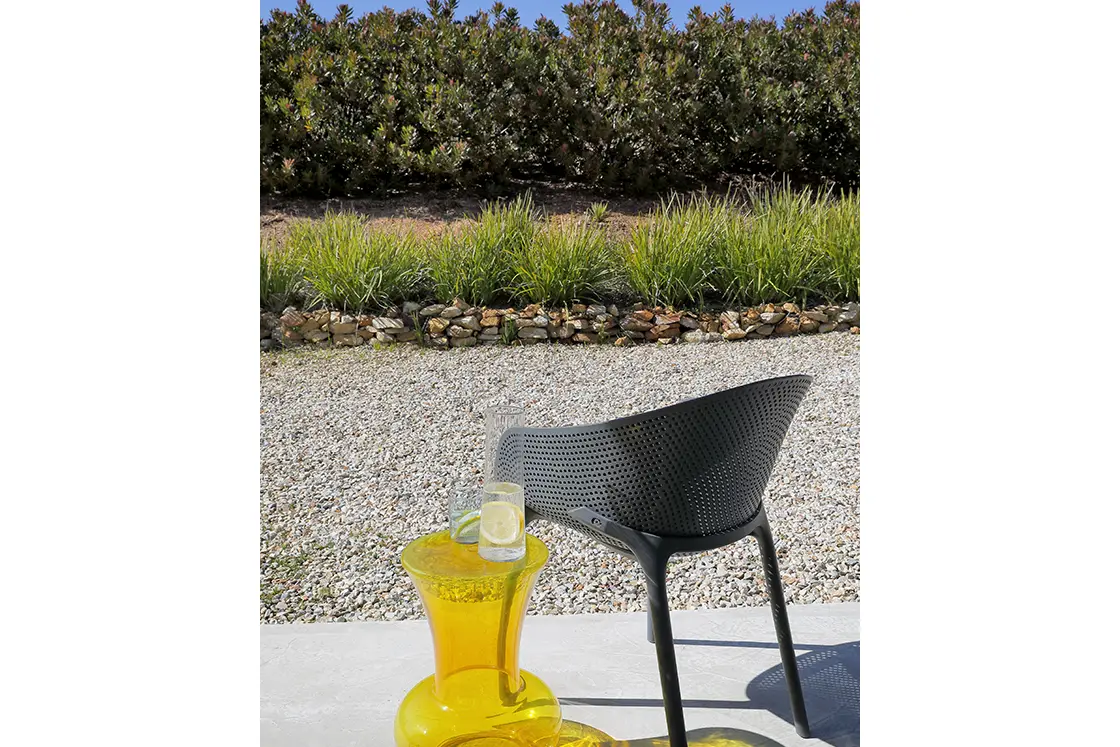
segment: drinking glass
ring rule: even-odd
[[[483,559],[494,562],[509,562],[518,560],[525,556],[526,549],[524,507],[524,492],[522,486],[506,482],[489,482],[483,487],[478,536],[478,553]]]
[[[497,448],[501,436],[510,427],[523,427],[525,423],[525,412],[523,408],[506,405],[502,405],[485,409],[485,462],[483,476],[484,484],[495,480],[495,472]]]
[[[482,498],[480,489],[476,486],[454,489],[451,493],[449,501],[449,515],[450,537],[457,542],[464,544],[473,544],[478,542],[478,527]]]
[[[523,486],[510,482],[499,482],[496,473],[497,451],[499,440],[508,428],[525,426],[525,411],[517,406],[502,405],[489,408],[485,411],[485,458],[478,538],[479,556],[489,561],[506,562],[520,560],[525,554],[525,515]]]

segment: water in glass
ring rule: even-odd
[[[450,495],[449,506],[449,529],[451,538],[457,542],[464,544],[473,544],[478,542],[480,514],[482,495],[481,488],[474,486],[455,490]]]
[[[491,482],[484,485],[480,515],[478,541],[478,553],[483,559],[494,562],[510,562],[523,558],[526,550],[524,507],[524,492],[521,486],[504,482]]]

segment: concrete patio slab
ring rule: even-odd
[[[859,603],[790,606],[789,615],[813,738],[803,740],[795,734],[769,608],[673,611],[672,618],[687,728],[698,735],[708,726],[750,732],[741,740],[757,745],[859,747]],[[414,621],[261,626],[261,744],[265,747],[341,747],[359,745],[391,747],[393,718],[404,694],[433,671],[432,646],[426,621]],[[645,613],[560,616],[530,616],[525,621],[520,665],[542,678],[561,700],[565,718],[595,727],[619,741],[665,736],[665,727],[655,649],[645,638]]]

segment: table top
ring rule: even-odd
[[[548,559],[549,553],[544,543],[534,536],[526,532],[526,554],[521,560],[509,562],[490,562],[478,556],[478,544],[462,544],[451,539],[449,531],[445,530],[415,539],[406,547],[401,556],[402,564],[411,575],[433,580],[444,579],[495,579],[505,577],[512,573],[536,572],[540,570]]]

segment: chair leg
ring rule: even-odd
[[[810,738],[810,733],[805,706],[788,619],[776,552],[768,522],[765,521],[753,532],[759,544],[782,661],[789,692],[795,729],[802,738]]]
[[[657,654],[670,747],[687,747],[687,741],[677,667],[673,642],[666,582],[666,559],[649,561],[650,568],[643,564],[649,601],[649,622],[651,626]]]
[[[647,612],[647,640],[650,644],[655,642],[654,629],[654,623],[652,607]]]

